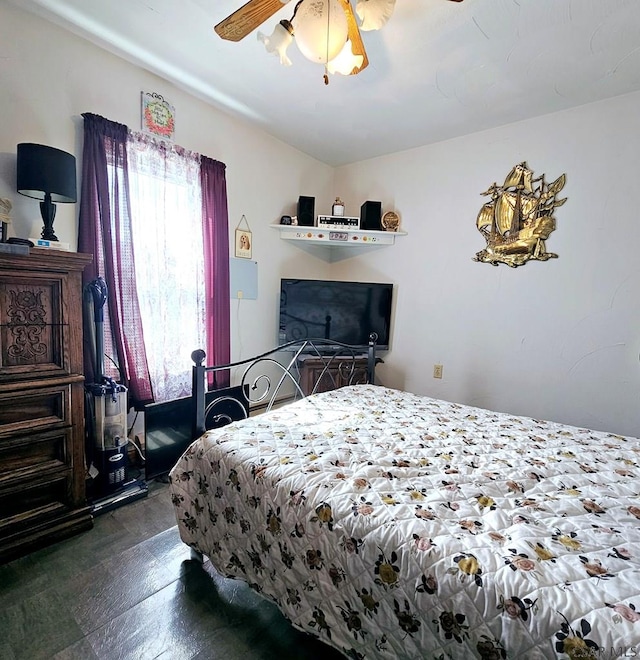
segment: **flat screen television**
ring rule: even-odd
[[[358,346],[367,346],[371,332],[378,334],[377,347],[384,350],[389,349],[393,285],[388,283],[374,283],[283,278],[281,282],[279,318],[279,343],[283,344],[290,341],[311,338],[321,338]]]

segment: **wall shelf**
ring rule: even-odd
[[[330,247],[365,247],[393,245],[398,236],[407,236],[406,232],[400,231],[393,232],[385,231],[339,229],[328,229],[315,227],[283,225],[275,224],[270,226],[280,231],[280,237],[285,240],[297,241],[309,244],[315,244]]]

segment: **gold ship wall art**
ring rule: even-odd
[[[477,228],[486,240],[486,247],[475,255],[474,260],[491,264],[497,266],[500,262],[516,268],[530,260],[546,261],[559,255],[546,251],[546,241],[557,226],[553,213],[555,208],[564,204],[568,198],[558,199],[557,195],[564,187],[567,174],[563,174],[551,183],[547,183],[544,174],[535,178],[525,161],[512,168],[501,187],[495,181],[482,195],[492,198],[482,206],[476,221]]]

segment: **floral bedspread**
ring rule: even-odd
[[[182,541],[206,554],[221,574],[241,578],[276,603],[295,626],[312,633],[352,658],[426,659],[431,658],[613,658],[640,655],[640,440],[483,410],[375,386],[361,385],[324,393],[206,434],[191,446],[171,472],[171,489]]]

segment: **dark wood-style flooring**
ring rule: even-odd
[[[69,659],[88,660],[124,660],[128,659],[197,660],[219,659],[230,660],[344,660],[344,656],[313,638],[293,629],[281,615],[275,605],[252,592],[243,582],[221,578],[207,562],[202,566],[190,560],[190,551],[179,539],[167,484],[149,483],[149,496],[98,516],[93,529],[0,567],[0,659],[5,660]]]

